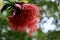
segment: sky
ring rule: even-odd
[[[55,18],[51,17],[49,19],[46,17],[42,19],[46,22],[42,24],[40,24],[40,28],[41,27],[43,32],[46,33],[50,30],[55,30],[56,29],[56,25],[51,23],[55,20],[53,19]]]

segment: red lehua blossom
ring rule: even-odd
[[[36,5],[32,4],[19,3],[16,3],[13,10],[13,14],[12,12],[13,15],[9,16],[8,19],[10,25],[12,30],[15,31],[19,31],[17,32],[23,31],[28,32],[26,33],[30,34],[38,29],[38,26],[37,25],[39,21],[39,16],[38,18],[39,13],[39,9]]]

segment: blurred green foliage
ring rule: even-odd
[[[36,35],[33,36],[31,37],[27,37],[27,33],[18,33],[18,32],[13,32],[11,30],[9,30],[10,29],[8,24],[7,18],[11,14],[12,8],[9,11],[8,9],[5,9],[3,12],[0,12],[0,40],[33,40],[34,38],[35,40],[60,40],[60,31],[57,31],[58,30],[50,31],[48,33],[45,33],[41,30],[41,28],[37,30],[37,32]],[[43,8],[43,12],[42,13],[43,15],[45,14],[46,16],[45,17],[50,18],[50,17],[53,17],[54,18],[54,22],[53,22],[56,25],[57,28],[59,28],[60,26],[59,20],[60,20],[60,0],[51,1],[51,0],[27,0],[28,1],[28,3],[32,3],[38,5],[39,7]],[[3,5],[10,4],[10,3],[13,3],[15,0],[4,0],[4,2],[2,2],[2,0],[0,0],[0,11],[2,9]],[[44,9],[43,7],[46,6],[47,8]],[[16,0],[16,1],[21,1],[21,0]],[[44,17],[42,17],[42,21]],[[22,0],[22,1],[25,1],[26,2],[25,0]],[[43,24],[42,22],[40,23]],[[58,13],[56,13],[57,11]],[[1,3],[4,3],[4,4]],[[57,15],[57,14],[59,14]],[[56,13],[56,14],[55,13]]]

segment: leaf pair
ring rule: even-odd
[[[1,11],[2,12],[5,10],[9,10],[13,7],[14,3],[13,3],[8,0],[6,0],[7,4],[6,2]]]

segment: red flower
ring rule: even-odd
[[[36,5],[32,4],[19,3],[16,3],[13,10],[13,14],[12,12],[13,15],[9,16],[8,19],[10,25],[12,30],[15,31],[19,31],[17,32],[23,31],[28,32],[26,33],[30,34],[38,29],[38,26],[37,25],[39,21],[39,16],[38,18],[39,13],[39,9]]]

